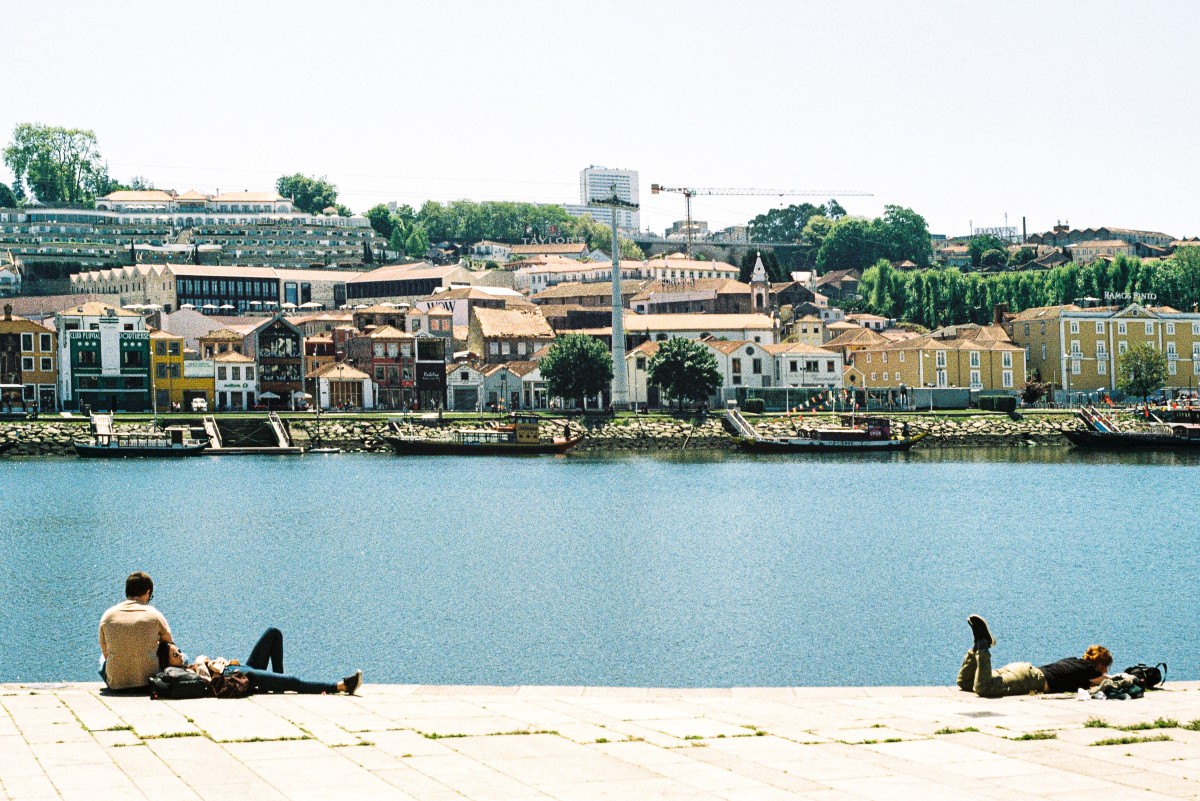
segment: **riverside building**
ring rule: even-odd
[[[59,395],[63,409],[81,409],[86,406],[98,411],[143,412],[151,408],[151,383],[150,334],[141,315],[100,303],[91,302],[56,314],[55,321],[58,337]]]

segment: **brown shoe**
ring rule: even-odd
[[[975,650],[987,649],[995,645],[996,641],[991,634],[987,623],[981,616],[975,615],[970,615],[967,620],[972,629],[975,642]]]

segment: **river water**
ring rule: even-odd
[[[1195,548],[1199,460],[1191,457],[1082,455],[1066,448],[1035,448],[1004,451],[954,450],[860,457],[754,457],[730,455],[408,459],[376,455],[199,458],[174,462],[0,459],[0,681],[93,680],[97,662],[96,623],[104,608],[122,599],[124,575],[141,568],[155,577],[155,600],[186,652],[242,657],[267,624],[284,630],[289,671],[321,679],[363,668],[368,681],[414,683],[717,686],[949,684],[970,641],[967,614],[984,614],[998,639],[994,660],[1048,662],[1102,642],[1115,653],[1117,665],[1168,661],[1171,678],[1199,678],[1200,565]]]

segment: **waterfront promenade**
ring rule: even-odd
[[[1136,701],[1080,701],[1064,696],[981,699],[952,688],[633,689],[592,687],[365,686],[363,697],[257,696],[243,700],[165,701],[102,695],[98,684],[0,684],[0,799],[339,799],[418,799],[425,801],[568,799],[806,799],[832,801],[860,799],[1141,800],[1200,798],[1200,732],[1181,727],[1200,718],[1200,682],[1184,682]],[[1180,727],[1138,729],[1157,720]]]

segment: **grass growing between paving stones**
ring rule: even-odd
[[[297,736],[263,737],[256,736],[245,738],[238,738],[223,740],[215,740],[213,741],[222,744],[237,743],[283,742],[288,741],[297,741],[310,740],[315,739],[310,735],[305,734]]]
[[[1103,739],[1089,744],[1090,747],[1101,746],[1125,745],[1149,742],[1173,741],[1173,739],[1170,735],[1164,734],[1147,737],[1123,737]]]
[[[975,727],[965,727],[961,728],[945,727],[934,732],[935,735],[949,735],[963,733],[977,733],[981,730]]]
[[[424,737],[431,740],[465,738],[469,737],[484,736],[488,737],[495,736],[531,735],[535,734],[550,735],[559,736],[558,730],[512,730],[508,731],[494,732],[477,735],[462,733],[450,733],[446,734],[434,732],[417,732]]]
[[[1145,722],[1123,725],[1114,725],[1100,718],[1090,718],[1083,724],[1085,728],[1106,728],[1129,732],[1159,729],[1180,729],[1200,731],[1200,720],[1194,720],[1185,725],[1174,719],[1161,717],[1151,722]]]
[[[196,731],[184,732],[170,732],[166,733],[141,736],[141,740],[171,739],[191,737],[201,737],[206,736],[204,733]]]
[[[1025,733],[1019,736],[1007,738],[1014,741],[1031,741],[1057,739],[1057,733],[1043,730]]]

